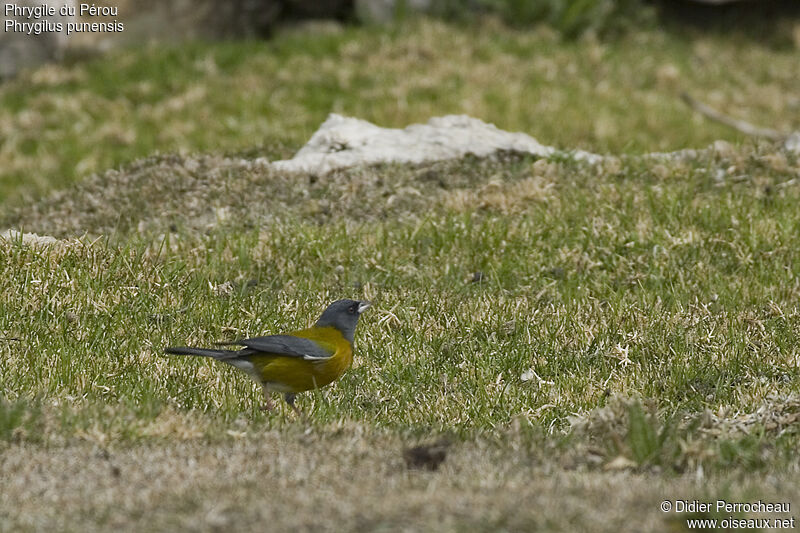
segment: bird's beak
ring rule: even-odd
[[[358,313],[361,314],[362,313],[372,305],[370,302],[366,301],[360,301],[359,304],[358,309]]]

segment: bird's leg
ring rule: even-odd
[[[260,408],[263,411],[268,411],[270,412],[274,410],[274,406],[272,401],[269,395],[269,390],[266,384],[262,384],[262,388],[264,396],[265,402]]]
[[[295,404],[296,394],[292,393],[286,393],[284,397],[286,402],[291,408],[297,416],[303,417],[303,414]]]

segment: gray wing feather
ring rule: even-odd
[[[244,346],[256,352],[260,352],[293,357],[298,357],[308,360],[317,360],[328,359],[334,354],[317,344],[313,340],[287,335],[274,335],[272,336],[258,337],[240,340],[229,344]]]

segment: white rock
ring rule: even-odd
[[[22,233],[12,228],[0,233],[0,240],[7,242],[17,242],[21,240],[23,245],[34,246],[45,246],[54,245],[62,242],[51,236],[44,236],[33,233]]]
[[[788,136],[784,142],[784,149],[790,152],[800,154],[800,131],[795,131]]]
[[[280,171],[326,173],[336,169],[387,162],[418,163],[458,158],[470,153],[480,157],[485,157],[499,151],[510,150],[548,157],[561,152],[552,147],[542,145],[528,134],[507,132],[478,119],[463,115],[452,115],[431,118],[427,124],[415,124],[402,129],[382,128],[364,120],[331,114],[307,143],[292,159],[273,162],[272,167]],[[562,152],[577,159],[595,163],[601,160],[601,156],[582,151]]]

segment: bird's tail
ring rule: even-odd
[[[230,350],[225,350],[207,349],[188,347],[169,347],[164,349],[165,353],[173,355],[188,355],[206,357],[211,357],[217,359],[223,358],[226,356],[230,356],[231,352]]]

